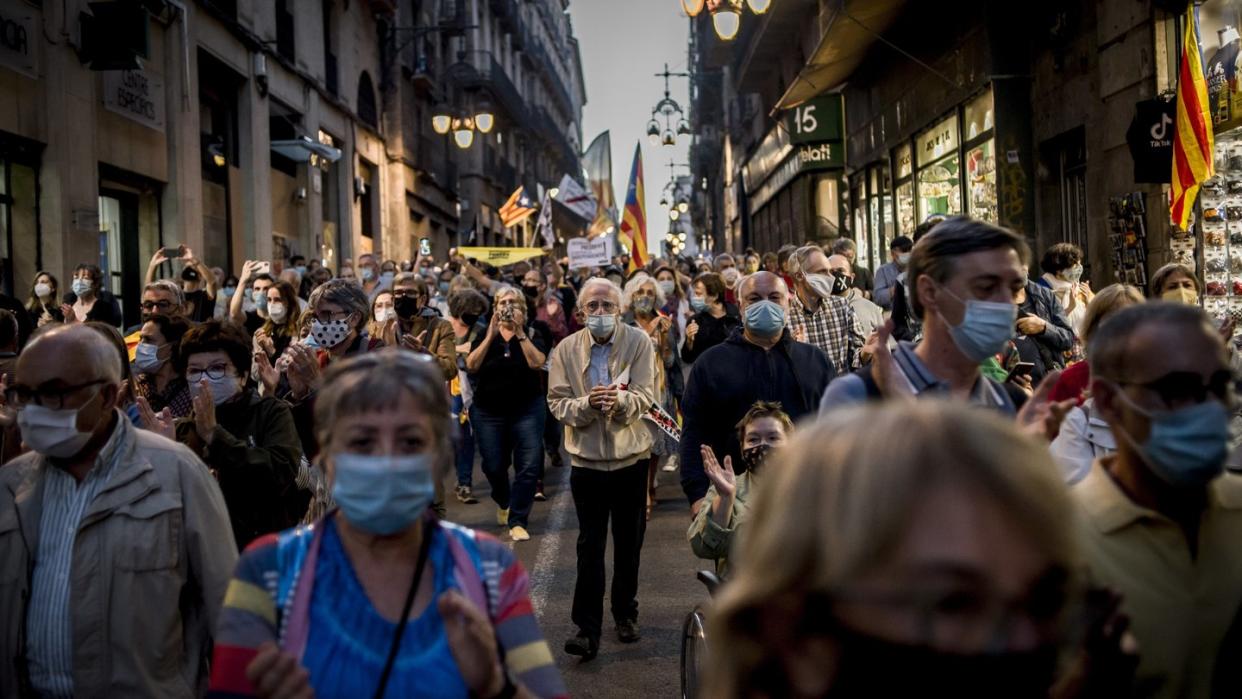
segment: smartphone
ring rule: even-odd
[[[185,245],[179,245],[175,247],[165,247],[161,249],[161,254],[167,259],[179,259],[185,256]]]
[[[1009,373],[1007,380],[1011,380],[1018,376],[1031,376],[1035,366],[1033,363],[1027,362],[1018,362]]]
[[[429,238],[424,237],[419,240],[419,252],[421,256],[428,257],[432,255],[431,242]]]
[[[257,264],[254,269],[254,274],[270,274],[271,268],[271,263],[267,261],[262,261]]]

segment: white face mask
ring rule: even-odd
[[[897,260],[898,264],[904,267],[906,265],[910,262],[911,253],[899,253]]]
[[[92,436],[92,432],[80,432],[77,428],[77,417],[82,408],[54,410],[32,403],[18,411],[17,419],[23,442],[33,450],[48,457],[66,459],[79,454]],[[100,395],[98,389],[86,406]]]
[[[395,317],[395,310],[392,308],[388,308],[380,307],[375,310],[374,318],[377,323],[383,323]]]
[[[1063,271],[1062,275],[1065,280],[1072,283],[1078,283],[1081,279],[1084,269],[1081,264],[1076,264],[1076,265]]]
[[[287,317],[287,309],[284,303],[278,302],[268,302],[267,309],[270,318],[277,324],[284,323]]]
[[[42,282],[35,284],[34,291],[36,297],[41,298],[49,296],[52,292],[50,284]]]
[[[199,383],[205,377],[214,404],[219,405],[235,397],[240,390],[240,384],[239,377],[231,374],[225,374],[221,379],[214,379],[198,372],[187,372],[187,380],[189,384],[192,396],[197,397],[201,391]]]
[[[160,359],[158,355],[161,346],[146,342],[139,342],[135,349],[135,356],[134,365],[141,373],[148,374],[156,373],[165,364],[165,360]]]
[[[341,344],[351,334],[351,327],[347,319],[335,320],[325,323],[316,319],[311,322],[311,334],[322,348],[331,349]]]

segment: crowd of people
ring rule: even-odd
[[[120,306],[95,265],[78,264],[68,290],[47,270],[37,273],[26,304],[0,298],[0,658],[0,696],[314,697],[374,691],[374,696],[561,697],[567,692],[530,602],[530,581],[512,546],[531,540],[548,470],[567,465],[578,530],[568,654],[589,661],[601,651],[609,532],[614,554],[608,604],[619,643],[639,643],[640,561],[659,474],[676,472],[686,498],[687,548],[726,580],[711,608],[706,696],[1168,697],[1242,697],[1242,559],[1233,554],[1242,531],[1242,480],[1225,469],[1242,437],[1233,395],[1241,363],[1232,325],[1201,310],[1194,270],[1171,264],[1153,275],[1150,293],[1118,283],[1093,291],[1075,245],[1054,244],[1036,261],[1020,234],[965,217],[934,217],[890,244],[890,261],[873,271],[859,265],[851,239],[772,250],[574,269],[550,256],[498,269],[460,256],[394,261],[366,253],[331,270],[318,260],[245,261],[237,275],[208,267],[184,246],[160,249],[150,261],[136,324],[123,328]],[[475,531],[446,520],[446,499],[480,507],[472,474],[480,463],[499,530]]]

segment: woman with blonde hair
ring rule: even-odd
[[[748,525],[731,560],[733,577],[723,588],[709,625],[708,692],[710,697],[1049,697],[1060,652],[1068,642],[1079,564],[1070,499],[1045,448],[1000,417],[949,402],[922,401],[844,410],[804,429],[776,458],[753,503]],[[1115,623],[1103,648],[1121,634]]]

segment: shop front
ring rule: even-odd
[[[742,169],[741,183],[744,189],[744,208],[749,211],[750,233],[747,243],[758,250],[773,251],[786,244],[799,245],[810,242],[826,242],[840,234],[844,182],[841,177],[845,162],[842,99],[840,95],[828,95],[813,100],[787,113],[786,118],[769,132]]]
[[[39,202],[38,179],[41,148],[38,143],[0,132],[0,263],[3,280],[0,286],[4,293],[24,300],[26,291],[33,280],[32,270],[38,269],[42,263],[40,256]]]

